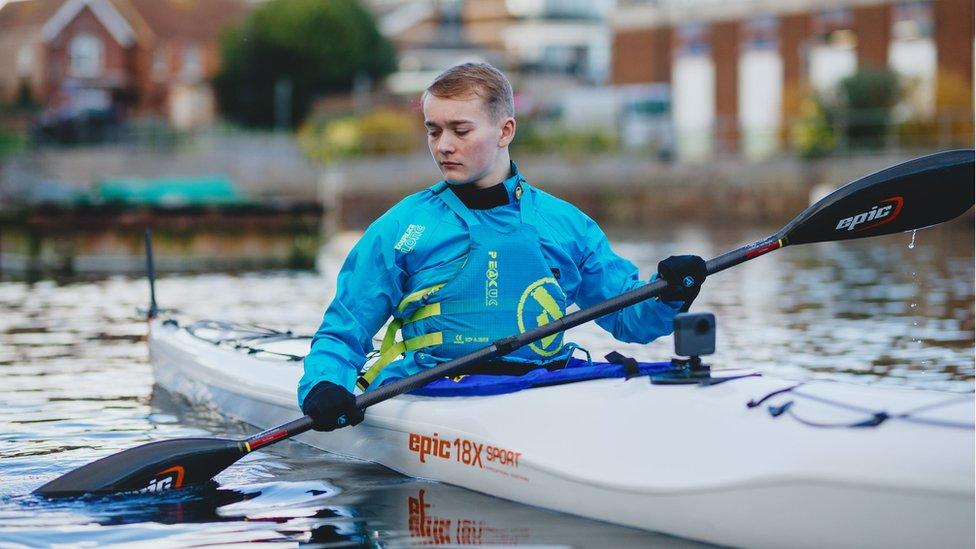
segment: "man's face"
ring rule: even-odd
[[[429,148],[446,181],[453,184],[465,184],[479,181],[489,173],[498,159],[500,153],[511,141],[509,133],[514,134],[514,119],[508,117],[495,122],[489,114],[482,99],[474,94],[469,98],[443,98],[428,94],[425,99],[423,105]],[[511,121],[511,130],[506,129],[507,121]]]

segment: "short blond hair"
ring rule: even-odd
[[[451,67],[440,74],[435,79],[426,89],[423,95],[423,99],[430,95],[448,99],[467,98],[473,96],[479,97],[484,101],[488,114],[496,121],[508,116],[514,117],[514,100],[512,87],[510,82],[504,74],[490,64],[468,62]]]

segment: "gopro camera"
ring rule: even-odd
[[[714,315],[710,313],[682,313],[675,316],[673,324],[675,353],[680,356],[694,357],[712,354],[715,352],[716,334],[716,323]]]

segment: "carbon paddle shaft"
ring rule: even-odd
[[[774,235],[716,257],[706,263],[707,274],[711,275],[788,245],[871,237],[923,228],[950,220],[969,210],[974,202],[974,150],[966,149],[939,153],[908,161],[864,177],[833,192],[805,210]],[[181,487],[185,483],[196,483],[209,479],[251,451],[312,429],[313,420],[306,416],[242,440],[187,438],[149,443],[101,459],[70,472],[34,491],[45,496],[112,491],[142,491]],[[462,368],[502,356],[528,344],[657,296],[668,286],[664,280],[657,280],[624,294],[518,335],[499,340],[480,350],[414,375],[382,386],[356,397],[356,405],[363,409],[423,386],[441,377],[455,374]],[[147,233],[148,270],[153,280],[149,237]]]
[[[387,383],[378,388],[359,395],[356,399],[357,406],[364,409],[380,402],[422,387],[442,377],[449,376],[466,367],[503,356],[531,343],[618,311],[657,296],[668,286],[666,281],[658,280],[583,310],[578,311],[518,335],[497,341],[489,346],[406,378]],[[706,266],[709,276],[780,247],[777,240],[766,239],[726,253],[707,262]]]
[[[802,212],[775,234],[713,258],[706,263],[707,273],[711,275],[788,245],[871,237],[927,227],[953,219],[971,208],[974,201],[974,150],[964,149],[932,154],[911,160],[863,177],[831,193]],[[668,286],[664,280],[657,281],[518,335],[497,341],[484,348],[406,378],[391,382],[358,396],[355,403],[362,409],[421,387],[444,376],[449,376],[466,367],[505,355],[528,344],[596,319],[659,295]],[[279,431],[287,429],[293,435],[311,428],[311,419],[302,418],[259,435],[285,437]]]
[[[571,313],[559,319],[516,336],[506,338],[466,355],[405,378],[385,384],[356,397],[356,406],[363,409],[422,387],[442,377],[449,376],[460,370],[472,365],[489,361],[512,352],[526,345],[623,309],[659,295],[668,286],[666,281],[658,280],[641,287],[583,310]],[[708,261],[705,266],[710,275],[781,247],[776,240],[766,240],[747,245]],[[245,439],[249,452],[283,439],[298,435],[312,429],[313,422],[310,417],[305,416],[284,424],[261,432]]]
[[[108,456],[65,474],[37,489],[35,493],[48,497],[75,495],[85,493],[154,490],[202,482],[209,479],[246,454],[284,439],[304,433],[313,428],[313,420],[307,415],[285,424],[265,430],[243,440],[206,439],[198,438],[154,442]],[[658,295],[667,286],[666,282],[659,280],[622,295],[516,336],[500,340],[485,348],[407,378],[387,384],[357,397],[356,404],[362,409],[425,385],[443,376],[450,375],[467,366],[499,357],[535,341],[601,317]],[[758,255],[755,250],[770,251],[777,248],[762,241],[726,254],[707,263],[708,273],[712,274]]]
[[[788,245],[865,238],[923,228],[950,220],[969,210],[974,204],[974,152],[971,148],[936,153],[910,160],[863,177],[836,190],[803,211],[773,235],[713,258],[706,263],[707,273],[711,275]],[[467,366],[499,357],[528,344],[659,295],[668,286],[664,280],[658,280],[624,294],[518,335],[495,342],[488,347],[417,374],[382,386],[357,397],[357,405],[364,408],[398,395],[421,387],[443,376],[448,376]]]
[[[575,312],[519,335],[497,341],[487,347],[416,374],[409,377],[385,384],[378,388],[359,395],[356,399],[357,406],[365,408],[401,394],[420,388],[437,379],[451,375],[463,368],[479,363],[486,362],[514,351],[528,344],[606,315],[618,310],[656,296],[667,286],[666,282],[656,281],[593,307]]]

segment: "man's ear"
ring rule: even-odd
[[[506,117],[501,121],[500,136],[498,143],[498,147],[506,147],[513,141],[516,131],[516,120],[512,117]]]

